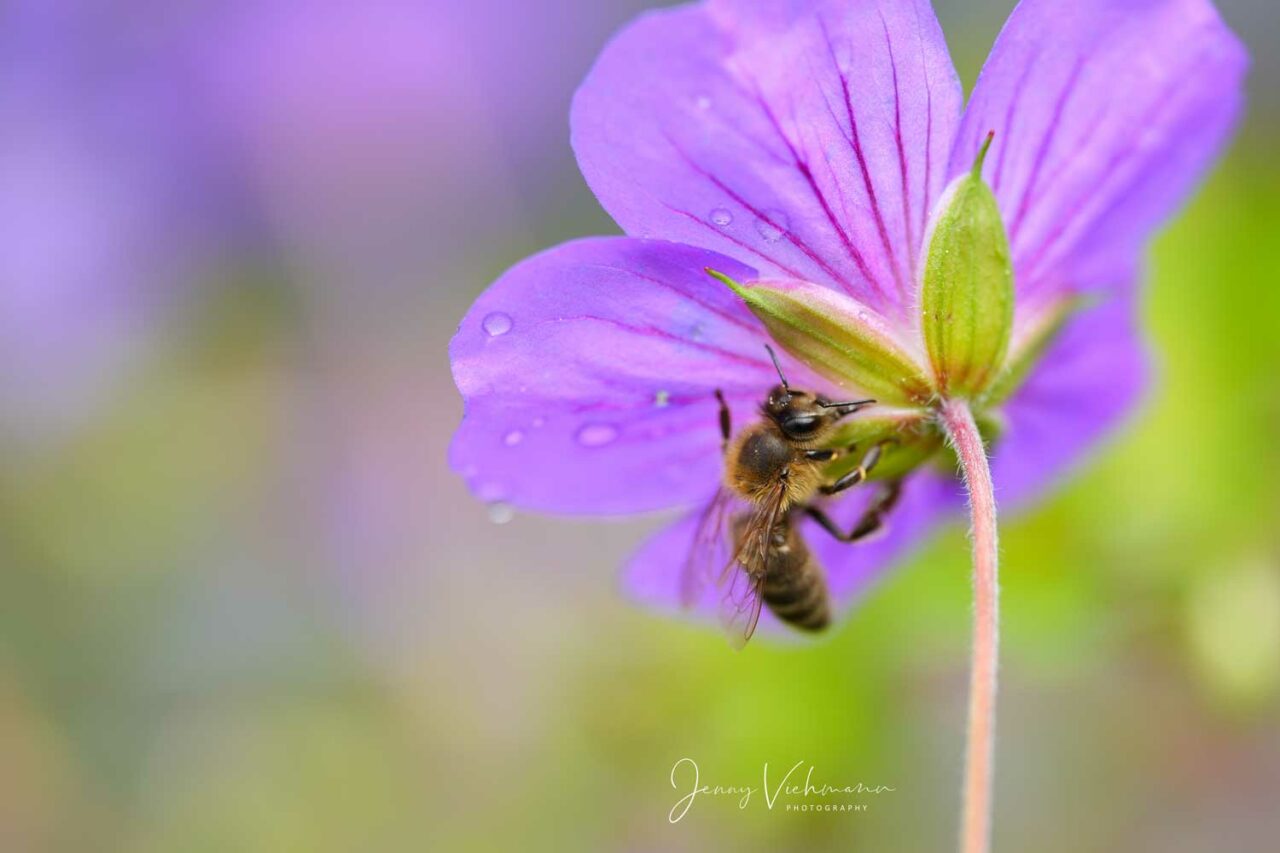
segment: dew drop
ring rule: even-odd
[[[670,396],[670,392],[666,390],[658,390],[654,397],[654,406],[658,408],[666,408],[669,404]]]
[[[783,231],[772,224],[764,220],[757,221],[757,229],[761,236],[766,242],[773,243],[781,239]]]
[[[710,212],[710,218],[712,223],[720,227],[725,227],[731,224],[733,220],[733,216],[731,212],[726,209],[720,208],[716,208]]]
[[[767,211],[765,216],[756,220],[755,225],[757,231],[767,243],[774,243],[780,240],[786,232],[788,221],[786,215],[777,211]]]
[[[519,430],[512,430],[505,435],[503,441],[506,446],[513,447],[521,443],[524,438],[524,434]]]
[[[500,336],[509,332],[513,325],[512,318],[507,314],[500,312],[493,312],[484,317],[482,321],[482,327],[487,334],[492,337]]]
[[[607,424],[587,424],[580,428],[577,433],[576,438],[579,444],[585,447],[601,447],[609,444],[617,438],[618,432],[616,428]]]
[[[514,510],[510,504],[500,501],[496,501],[489,504],[487,510],[489,519],[493,524],[500,525],[506,524],[514,518]]]

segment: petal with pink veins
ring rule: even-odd
[[[755,271],[716,253],[676,244],[623,238],[593,238],[561,245],[520,263],[497,280],[472,306],[449,347],[455,381],[465,400],[465,417],[450,450],[451,463],[481,499],[540,511],[589,514],[620,514],[695,503],[713,491],[720,479],[721,460],[718,407],[713,390],[723,389],[739,425],[757,416],[756,406],[777,379],[766,351],[767,332],[736,296],[704,271],[709,266],[749,281]],[[792,382],[812,381],[812,374],[795,362],[785,361]]]
[[[1023,0],[1006,24],[975,86],[951,159],[951,176],[967,170],[987,133],[994,131],[995,139],[983,172],[996,193],[1009,233],[1020,299],[1075,288],[1116,288],[1133,283],[1143,246],[1157,226],[1178,208],[1220,149],[1241,109],[1247,55],[1207,0]]]
[[[768,277],[806,280],[839,288],[886,314],[904,316],[911,304],[916,260],[928,212],[943,187],[948,153],[958,122],[963,95],[941,31],[927,0],[824,0],[772,3],[761,0],[713,0],[644,15],[613,39],[578,92],[572,112],[573,144],[584,174],[601,203],[630,235],[669,239],[707,247],[748,263]]]

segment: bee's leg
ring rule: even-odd
[[[852,541],[860,540],[881,529],[884,525],[884,519],[893,510],[900,498],[902,491],[902,479],[896,479],[886,483],[881,492],[872,502],[850,534]]]
[[[807,460],[821,462],[825,462],[830,461],[835,458],[837,451],[833,449],[819,449],[817,450],[810,450],[804,451],[804,455]]]
[[[871,503],[860,519],[848,533],[841,531],[834,521],[820,508],[813,506],[805,506],[805,512],[838,541],[852,543],[860,540],[883,528],[885,516],[894,508],[900,497],[902,480],[889,481],[880,493]]]
[[[716,389],[714,393],[719,405],[719,425],[722,438],[722,450],[726,449],[731,436],[731,413],[721,389]]]
[[[880,459],[885,442],[881,442],[871,448],[863,459],[860,465],[843,475],[833,483],[820,486],[820,491],[826,495],[833,495],[852,487],[862,482],[874,468]]]

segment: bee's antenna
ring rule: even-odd
[[[765,343],[765,347],[768,352],[779,377],[782,386],[787,393],[790,393],[789,385],[784,375],[779,362],[773,348],[769,345]]]
[[[873,399],[862,400],[843,402],[822,402],[820,401],[816,404],[823,408],[838,408],[853,407],[855,411],[862,408],[875,404],[877,401]]]

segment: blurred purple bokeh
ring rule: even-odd
[[[203,5],[120,0],[86,9],[79,3],[20,0],[0,13],[0,176],[6,189],[0,207],[0,403],[5,430],[30,438],[68,428],[107,400],[124,372],[154,352],[175,312],[197,307],[221,278],[245,267],[264,265],[285,273],[325,333],[430,301],[424,294],[461,285],[445,277],[464,253],[519,232],[531,209],[572,175],[566,141],[568,95],[623,10],[612,4],[480,2],[228,2]]]

